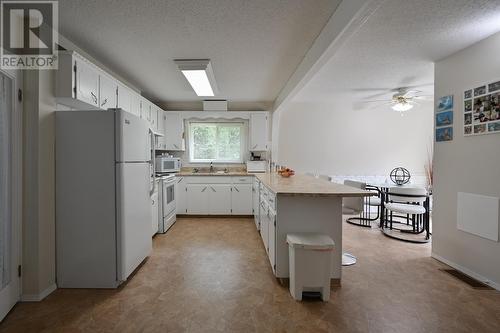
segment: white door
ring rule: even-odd
[[[176,213],[179,214],[185,214],[187,213],[186,208],[186,181],[184,177],[176,177],[176,186],[175,190],[176,198]]]
[[[184,125],[182,117],[179,113],[171,112],[165,112],[166,117],[165,126],[165,132],[166,150],[175,151],[181,151],[185,150],[184,131]]]
[[[141,100],[141,118],[147,120],[149,124],[150,123],[151,117],[151,104],[147,99],[143,98]]]
[[[21,200],[22,196],[21,173],[22,168],[21,141],[22,128],[21,123],[22,102],[17,98],[19,90],[22,86],[22,76],[20,72],[6,72],[0,71],[0,319],[1,321],[20,298],[21,286],[18,272],[21,254]]]
[[[77,70],[76,77],[77,99],[87,103],[96,107],[99,107],[98,95],[99,87],[99,75],[96,69],[92,66],[86,62],[82,60],[77,60],[76,63]]]
[[[131,98],[130,96],[131,102],[131,107],[130,105],[131,111],[129,111],[139,117],[141,116],[141,96],[133,92],[129,92],[131,93]]]
[[[151,228],[152,212],[151,208],[150,185],[150,169],[148,163],[116,163],[117,181],[117,221],[118,279],[123,282],[150,253],[152,249]]]
[[[151,219],[152,227],[152,236],[156,234],[158,232],[159,226],[159,190],[158,185],[159,187],[159,181],[154,180],[156,181],[156,189],[151,197],[152,221]]]
[[[136,162],[151,161],[151,151],[149,126],[147,122],[130,113],[121,110],[116,112],[115,118],[116,124],[116,160],[122,162]]]
[[[266,114],[252,114],[250,117],[250,138],[249,151],[267,151],[268,149],[267,143],[268,139],[268,120]]]
[[[276,214],[270,209],[268,209],[268,254],[271,265],[272,268],[275,273],[276,270],[275,263],[276,241]]]
[[[117,108],[117,92],[118,86],[116,81],[105,75],[100,74],[99,79],[99,107],[102,109]]]
[[[212,215],[227,215],[231,214],[231,184],[209,184],[209,209],[208,213]]]
[[[258,180],[254,180],[253,185],[253,190],[252,188],[253,194],[253,213],[256,226],[259,231],[260,225],[259,227],[260,222],[259,209],[260,206],[259,201],[259,184]]]
[[[157,127],[156,129],[158,133],[165,135],[165,118],[164,111],[160,109],[157,109]],[[164,136],[158,138],[158,144],[157,149],[162,149],[160,150],[166,149],[165,142],[165,138]]]
[[[157,126],[158,118],[157,120],[158,114],[157,108],[155,105],[151,105],[151,109],[150,114],[151,114],[150,119],[151,129],[152,127],[153,131],[157,131]]]
[[[187,184],[186,187],[187,191],[186,193],[187,201],[186,199],[187,212],[188,214],[203,215],[207,214],[209,207],[208,197],[209,193],[209,185],[201,184]]]
[[[139,114],[137,111],[132,108],[132,100],[131,91],[126,87],[122,85],[118,86],[117,107],[122,109],[135,115],[138,116]]]
[[[232,189],[231,202],[232,215],[252,215],[253,207],[252,208],[253,199],[252,184],[235,184]]]
[[[261,237],[263,241],[266,252],[268,251],[268,235],[269,231],[268,227],[267,210],[267,206],[264,201],[261,201],[260,208],[260,229]]]

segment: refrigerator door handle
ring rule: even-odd
[[[150,192],[150,196],[152,196],[156,190],[156,185],[155,176],[156,172],[155,167],[155,155],[154,134],[150,127],[149,132],[149,133],[151,140],[151,158],[150,162],[152,169],[152,173],[151,177],[152,183],[153,184]]]

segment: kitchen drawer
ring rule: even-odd
[[[184,178],[186,178],[187,185],[188,184],[231,184],[231,177],[229,176],[189,176]]]
[[[272,209],[276,209],[276,195],[270,190],[266,187],[264,185],[261,189],[261,195],[263,198],[269,205]]]
[[[235,184],[252,184],[254,176],[233,176],[232,179],[232,183]]]

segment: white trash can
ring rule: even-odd
[[[302,292],[320,292],[323,301],[328,301],[330,297],[330,288],[332,253],[334,246],[333,240],[327,235],[315,233],[295,233],[291,234],[287,234],[287,242],[289,246],[289,259],[290,293],[295,300],[302,300]]]

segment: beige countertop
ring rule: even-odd
[[[376,195],[373,192],[362,190],[341,184],[333,183],[326,180],[320,179],[310,176],[301,174],[297,174],[288,178],[282,177],[276,173],[267,173],[263,174],[256,174],[255,176],[267,187],[276,194],[295,195],[331,196],[342,197],[355,197]]]
[[[254,176],[254,174],[252,173],[248,173],[245,171],[231,172],[231,171],[226,173],[208,172],[195,172],[197,173],[190,171],[182,171],[178,173],[177,172],[176,176]]]

